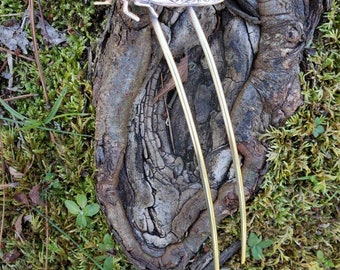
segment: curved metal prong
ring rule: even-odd
[[[129,11],[129,5],[128,7],[129,2],[126,0],[124,0],[123,3],[123,10],[124,14],[125,14],[132,19],[138,22],[140,21],[140,18],[136,15]]]
[[[207,209],[209,216],[213,249],[214,262],[215,270],[219,270],[219,255],[218,242],[217,229],[213,202],[210,187],[208,176],[204,159],[200,143],[195,125],[188,101],[179,72],[176,65],[169,47],[166,39],[164,35],[157,17],[153,15],[152,8],[153,7],[149,7],[150,15],[152,24],[169,67],[170,71],[175,83],[177,91],[182,107],[184,113],[195,152],[199,168],[201,174],[206,201],[207,205]]]
[[[234,133],[233,128],[224,94],[222,85],[211,50],[202,28],[197,17],[193,7],[188,7],[188,12],[191,19],[193,25],[197,33],[209,67],[214,83],[224,122],[232,155],[234,169],[238,186],[238,192],[241,217],[241,261],[242,265],[245,262],[246,254],[247,237],[246,218],[246,207],[244,190],[241,167]]]
[[[111,5],[113,0],[109,0],[105,1],[96,1],[95,0],[94,5]]]
[[[129,11],[128,0],[123,0],[123,10],[124,14],[125,14],[132,19],[138,22],[140,21],[140,18],[136,15],[133,13]],[[111,5],[113,1],[114,0],[107,0],[105,1],[96,1],[95,0],[94,5]]]
[[[147,7],[151,13],[155,18],[158,18],[159,16],[152,6],[151,3],[153,1],[145,0],[135,0],[133,1],[136,6],[138,6]]]

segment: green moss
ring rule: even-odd
[[[103,266],[105,258],[114,256],[114,268],[126,268],[127,263],[115,242],[110,251],[98,249],[103,242],[104,236],[109,231],[104,216],[100,213],[91,217],[91,222],[84,228],[79,228],[76,223],[76,217],[69,214],[64,204],[65,200],[71,199],[80,194],[85,194],[89,204],[95,203],[94,178],[95,170],[93,157],[94,109],[91,105],[92,95],[91,82],[87,80],[87,54],[97,37],[91,32],[99,28],[101,21],[95,21],[95,11],[92,4],[81,1],[58,1],[57,7],[54,1],[41,1],[44,16],[54,28],[65,33],[67,40],[65,44],[54,46],[45,43],[39,31],[37,31],[40,59],[46,81],[51,106],[57,103],[62,91],[67,90],[53,117],[49,118],[54,107],[47,108],[44,98],[36,63],[15,57],[14,70],[14,86],[20,91],[16,94],[5,90],[1,94],[2,98],[32,93],[34,97],[13,101],[8,104],[16,111],[28,119],[33,125],[14,117],[2,108],[2,117],[13,119],[3,121],[0,127],[3,146],[2,151],[4,164],[25,175],[20,179],[15,179],[6,170],[2,172],[6,182],[16,181],[20,184],[14,189],[0,190],[1,195],[5,200],[5,211],[4,228],[0,257],[18,249],[21,256],[2,265],[2,269],[44,269],[47,260],[47,269],[98,269]],[[16,13],[22,14],[27,7],[23,1],[3,1],[0,5],[0,23],[10,19],[3,14]],[[29,193],[36,184],[40,186],[39,196],[46,202],[46,206],[27,205],[20,200],[16,202],[17,194],[25,194],[29,199]],[[17,222],[18,228],[13,227],[22,213],[26,222]],[[8,81],[0,78],[1,85],[4,90]],[[23,230],[19,238],[14,235],[19,227]],[[6,60],[6,54],[0,52],[0,61]],[[29,55],[33,56],[33,51],[29,49]],[[46,257],[46,244],[48,248],[48,257]],[[30,33],[29,26],[24,30]],[[13,17],[20,20],[21,16]],[[34,7],[38,10],[37,2]]]

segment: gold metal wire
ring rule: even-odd
[[[194,148],[198,163],[199,168],[203,182],[203,187],[205,195],[209,217],[210,224],[211,228],[211,233],[213,249],[214,265],[214,270],[219,270],[219,253],[218,244],[217,229],[214,208],[210,187],[208,176],[204,159],[200,143],[195,125],[184,88],[177,68],[171,52],[161,28],[160,24],[158,20],[150,10],[151,20],[153,27],[158,39],[171,73],[175,83],[178,94],[184,113]],[[152,7],[148,8],[152,10]]]
[[[187,9],[193,25],[197,33],[209,67],[214,83],[225,125],[232,156],[234,169],[235,171],[238,187],[239,205],[241,217],[241,264],[245,263],[246,253],[247,236],[246,207],[244,189],[242,174],[235,136],[234,135],[233,128],[224,94],[222,85],[215,62],[210,48],[207,40],[204,33],[193,7],[188,7]]]

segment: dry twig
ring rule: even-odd
[[[47,219],[45,219],[45,228],[46,232],[45,249],[45,265],[44,269],[47,270],[48,270],[48,261],[49,249],[48,251],[49,247],[49,223]],[[48,216],[48,203],[46,203],[45,206],[45,215]]]
[[[29,0],[29,9],[30,25],[32,34],[33,46],[34,51],[35,59],[38,69],[40,80],[42,84],[43,90],[44,95],[47,107],[50,107],[46,84],[45,79],[40,61],[38,47],[36,36],[35,26],[34,15],[34,5],[33,0]]]
[[[17,100],[22,99],[24,99],[37,96],[37,94],[26,94],[18,96],[17,96],[4,99],[2,99],[6,102]]]
[[[0,249],[2,248],[2,244],[3,232],[5,216],[5,209],[6,195],[6,191],[5,188],[2,192],[2,212],[1,216],[0,235]],[[5,169],[6,169],[4,157],[3,152],[3,147],[2,134],[2,130],[0,125],[0,149],[1,157],[2,181],[2,185],[5,185]]]
[[[14,52],[8,49],[1,47],[0,46],[0,51],[5,51],[3,52],[9,53],[22,58],[29,61],[35,61],[35,60],[31,58],[16,52]]]

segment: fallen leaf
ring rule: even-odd
[[[14,263],[22,254],[18,251],[20,250],[14,249],[8,252],[3,255],[2,260],[6,263]]]
[[[18,237],[22,239],[23,239],[22,232],[23,222],[23,218],[24,214],[21,214],[17,219],[15,223],[15,229],[16,237]]]
[[[10,182],[12,183],[0,184],[0,189],[3,189],[11,187],[14,188],[12,187],[16,187],[20,184],[16,182]]]
[[[25,54],[27,54],[27,47],[29,46],[29,42],[27,38],[27,34],[22,30],[19,24],[15,24],[9,27],[1,26],[0,24],[0,43],[4,44],[6,47],[12,51],[15,51],[19,46],[24,53]]]
[[[9,171],[12,177],[16,179],[19,179],[23,177],[25,175],[14,168],[13,167],[9,167]]]
[[[186,82],[188,78],[188,57],[186,54],[180,61],[180,63],[176,65],[178,69],[180,77],[182,81],[182,83]],[[173,78],[169,78],[171,79],[159,90],[157,94],[153,99],[153,104],[157,102],[160,98],[170,91],[176,87],[175,84],[175,82]]]
[[[45,204],[43,200],[41,199],[40,194],[40,187],[41,186],[37,185],[35,186],[31,189],[29,193],[29,197],[33,205],[35,205],[44,206]]]
[[[40,29],[43,38],[51,44],[56,45],[66,42],[66,36],[61,32],[60,32],[49,24],[46,20],[40,18],[42,17],[38,16],[39,20],[38,25],[37,23],[37,28]]]
[[[13,196],[13,197],[17,202],[27,205],[29,205],[29,201],[27,196],[26,194],[21,192],[22,193],[18,193]]]

